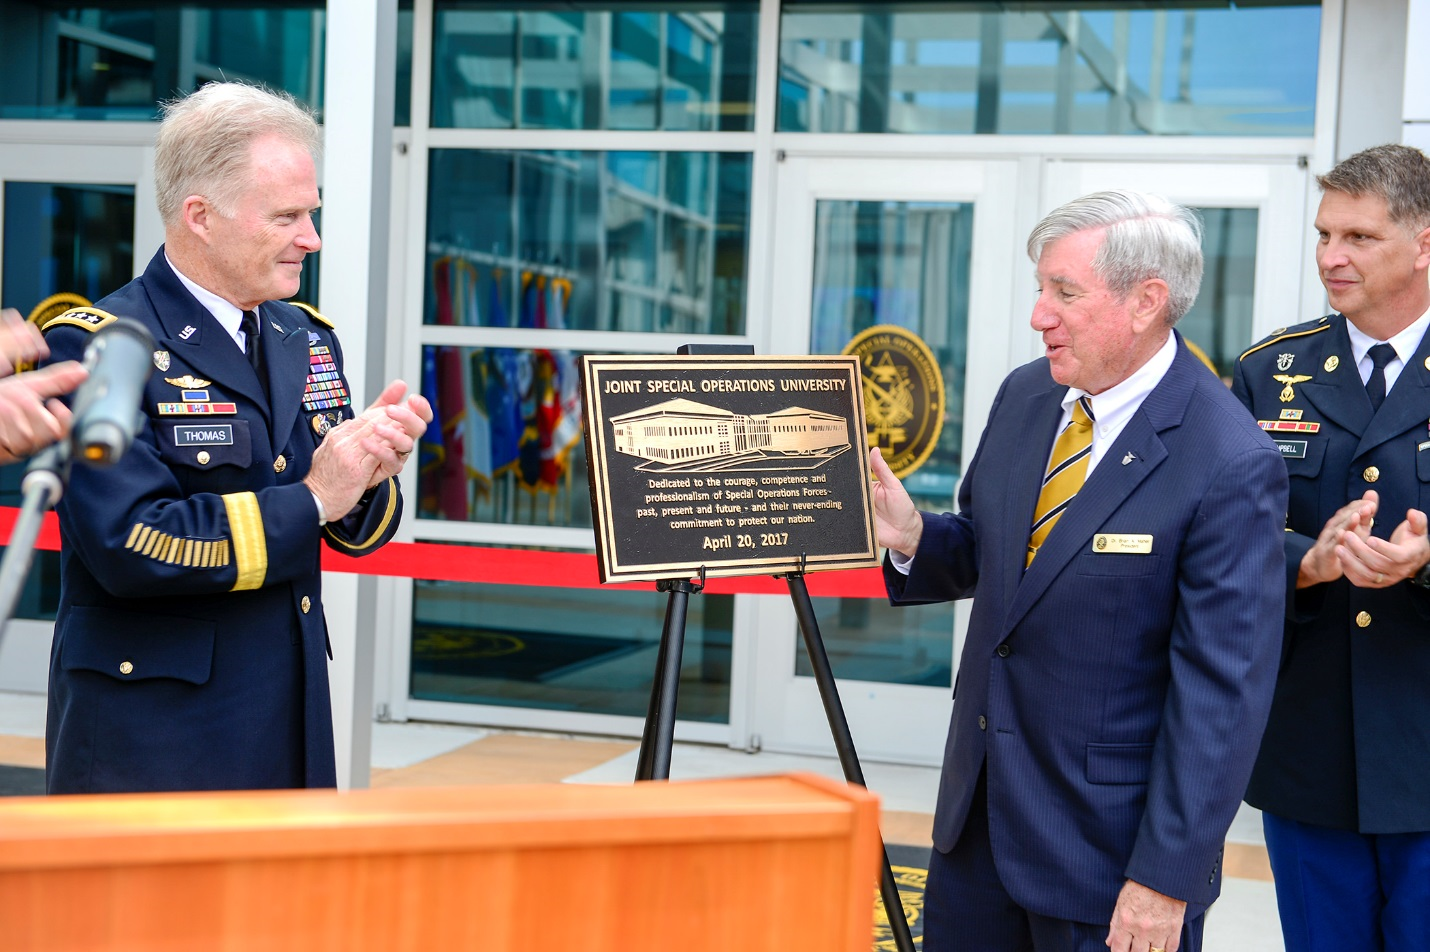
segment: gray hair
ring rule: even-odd
[[[1372,195],[1385,201],[1390,219],[1415,234],[1430,226],[1430,160],[1419,149],[1397,144],[1385,144],[1363,150],[1342,161],[1327,173],[1315,178],[1322,191],[1333,190],[1357,197]]]
[[[210,83],[187,97],[161,103],[162,119],[155,146],[155,183],[158,209],[166,227],[181,220],[184,200],[191,195],[202,195],[211,201],[219,213],[229,218],[247,184],[252,142],[273,135],[306,149],[317,163],[321,153],[321,132],[311,111],[286,93],[238,82]]]
[[[1092,229],[1105,229],[1104,239],[1090,266],[1111,292],[1125,298],[1140,282],[1157,277],[1169,287],[1167,323],[1174,326],[1191,308],[1196,299],[1202,275],[1201,222],[1193,211],[1157,195],[1119,189],[1090,194],[1074,200],[1049,213],[1033,230],[1026,245],[1029,256],[1036,264],[1046,245],[1077,232]]]

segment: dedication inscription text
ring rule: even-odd
[[[585,432],[602,582],[691,577],[704,565],[708,576],[772,574],[796,570],[803,554],[805,570],[877,566],[858,361],[853,357],[651,356],[584,357]]]

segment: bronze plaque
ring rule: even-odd
[[[788,573],[802,566],[808,571],[877,566],[859,360],[844,356],[593,356],[583,358],[584,427],[599,564],[602,582],[690,578],[703,566],[710,577]]]
[[[911,331],[895,325],[877,325],[858,334],[842,351],[860,358],[868,438],[879,450],[895,476],[902,479],[917,470],[933,452],[942,430],[945,414],[944,384],[937,360],[925,342]]]

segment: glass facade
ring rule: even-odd
[[[148,119],[157,115],[157,102],[221,79],[256,82],[287,91],[314,108],[321,108],[325,10],[324,2],[229,4],[160,3],[62,6],[43,0],[9,0],[0,6],[0,36],[5,37],[5,56],[0,59],[0,118],[49,119]]]
[[[1230,383],[1236,359],[1257,337],[1253,330],[1256,253],[1258,234],[1259,212],[1253,208],[1198,208],[1203,224],[1204,275],[1197,301],[1179,323],[1178,328],[1185,338],[1200,348],[1220,377]]]
[[[425,323],[504,327],[718,334],[744,333],[751,156],[739,153],[631,152],[523,152],[436,149],[430,159]],[[444,283],[444,273],[461,271],[467,278]],[[562,293],[536,294],[537,285]]]
[[[655,592],[611,591],[419,581],[415,583],[410,695],[418,699],[539,708],[644,718],[647,710],[667,600]],[[689,600],[677,709],[677,719],[713,723],[728,722],[733,608],[732,596],[704,595]]]
[[[1005,10],[980,3],[902,4],[798,2],[782,4],[778,129],[793,132],[1310,136],[1316,95],[1320,5],[1158,4],[1146,9],[1087,3],[1045,4]]]
[[[128,281],[133,265],[134,187],[121,185],[76,185],[11,181],[4,184],[3,258],[0,262],[0,286],[3,290],[3,305],[27,314],[49,296],[66,291],[93,301]],[[59,595],[59,556],[57,552],[38,551],[16,608],[16,617],[52,620],[57,612]],[[24,464],[18,463],[0,467],[0,506],[20,506]]]
[[[431,125],[441,128],[740,131],[752,128],[758,2],[698,2],[680,5],[592,3],[553,5],[546,3],[481,3],[468,0],[438,0],[436,6]]]
[[[708,338],[831,355],[876,323],[908,327],[930,346],[943,373],[946,420],[931,455],[905,482],[920,508],[954,509],[964,444],[984,422],[965,418],[966,403],[984,407],[999,379],[1028,352],[1027,315],[1002,306],[1001,264],[1031,270],[1009,221],[1044,211],[1035,197],[1058,192],[1058,163],[1140,162],[1172,192],[1184,168],[1200,168],[1207,263],[1200,299],[1179,327],[1223,376],[1252,338],[1295,317],[1256,313],[1254,292],[1294,301],[1304,277],[1257,246],[1290,247],[1296,239],[1273,202],[1311,187],[1296,158],[1327,151],[1312,142],[1321,13],[1317,3],[1039,4],[816,2],[721,2],[431,0],[417,18],[412,0],[398,0],[395,105],[397,135],[390,260],[404,262],[391,283],[398,308],[371,319],[368,368],[417,383],[437,413],[408,475],[407,530],[416,539],[530,555],[590,551],[592,521],[577,369],[583,354],[666,352]],[[347,8],[314,0],[125,3],[16,0],[0,4],[0,139],[7,119],[153,120],[157,101],[221,77],[265,82],[321,109],[327,18]],[[655,591],[394,580],[411,591],[411,614],[382,620],[411,661],[408,681],[378,690],[400,718],[404,697],[453,706],[413,708],[423,716],[483,720],[455,704],[544,709],[581,714],[645,715],[666,602]],[[59,290],[97,299],[120,286],[155,249],[133,247],[133,233],[158,234],[153,209],[136,208],[134,184],[67,185],[32,153],[33,124],[12,123],[27,154],[0,164],[4,204],[2,303],[25,310]],[[891,608],[878,598],[819,598],[814,609],[840,679],[926,687],[946,701],[954,666],[952,605]],[[765,638],[788,618],[743,600],[735,633],[736,595],[692,598],[678,717],[708,725],[730,724],[732,640],[764,662]],[[919,181],[862,182],[850,162],[898,163],[949,161],[992,184],[923,191]],[[89,136],[142,152],[135,128],[52,122],[54,155],[71,162]],[[56,557],[40,553],[20,614],[52,618],[58,597]],[[758,696],[769,689],[763,675],[736,685],[737,722],[776,748]],[[1275,189],[1245,184],[1223,200],[1215,168],[1231,159],[1265,172]],[[999,144],[923,143],[889,134],[1006,134]],[[797,223],[781,219],[797,190],[794,156],[814,196]],[[809,313],[776,312],[791,281],[811,287]],[[19,466],[0,469],[0,506],[18,505]],[[1245,137],[1192,150],[1151,136]],[[317,304],[318,256],[309,256],[299,299]],[[763,42],[766,101],[756,128],[756,70]],[[1044,134],[1099,136],[1064,147]],[[866,133],[856,146],[816,134]],[[781,32],[758,34],[762,7]],[[413,341],[384,355],[375,341]],[[792,671],[809,674],[800,648]]]
[[[586,458],[581,433],[581,400],[577,353],[556,349],[480,348],[429,346],[423,348],[422,391],[434,408],[434,418],[419,446],[419,516],[429,519],[588,528],[592,527]]]
[[[939,366],[945,389],[945,419],[933,452],[919,468],[902,479],[918,508],[933,511],[955,510],[954,491],[962,472],[963,408],[968,355],[969,288],[973,256],[973,203],[957,203],[821,200],[816,205],[810,352],[839,353],[856,335],[874,325],[895,325],[914,332],[929,346]],[[952,604],[893,608],[882,600],[816,597],[814,605],[836,677],[919,685],[951,684],[953,608]],[[796,650],[797,674],[811,675],[803,648]],[[886,445],[885,453],[898,452],[899,446]]]

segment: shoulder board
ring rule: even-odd
[[[91,332],[96,331],[117,320],[116,316],[105,311],[91,306],[84,306],[71,309],[47,321],[42,329],[45,333],[58,326],[66,325],[79,327]]]
[[[1326,330],[1330,327],[1329,316],[1325,316],[1316,321],[1294,326],[1290,328],[1281,328],[1266,339],[1254,345],[1239,356],[1239,361],[1264,348],[1281,341],[1315,334]]]
[[[50,296],[41,301],[30,311],[27,320],[38,328],[43,329],[48,322],[71,308],[91,306],[92,302],[81,295],[69,292],[62,292]]]
[[[317,322],[323,326],[331,330],[335,330],[336,328],[334,323],[308,304],[296,301],[289,301],[290,304],[301,309]]]

